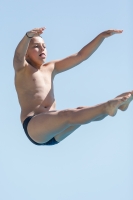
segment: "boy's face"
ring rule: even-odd
[[[46,46],[42,38],[38,36],[39,37],[33,37],[30,42],[26,55],[26,59],[29,63],[39,66],[43,64],[43,62],[44,64],[46,59],[47,53]]]

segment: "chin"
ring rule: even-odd
[[[43,64],[44,64],[46,60],[44,59],[40,60],[38,60],[38,64],[42,65]]]
[[[41,65],[45,63],[45,60],[44,60],[40,63]]]
[[[46,61],[46,59],[43,59],[42,63],[44,64]]]

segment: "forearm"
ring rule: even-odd
[[[16,58],[20,60],[23,60],[25,56],[30,42],[31,38],[29,38],[25,35],[20,42],[17,47],[15,51],[15,52],[14,58]]]
[[[101,44],[105,38],[102,36],[102,33],[100,34],[89,43],[85,46],[79,51],[79,54],[82,58],[82,60],[85,60],[89,58],[97,49]]]

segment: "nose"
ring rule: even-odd
[[[41,49],[44,50],[45,49],[43,45],[41,45]]]

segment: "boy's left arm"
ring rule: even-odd
[[[106,37],[108,37],[114,34],[122,33],[124,31],[120,30],[107,30],[109,31],[105,31],[101,33],[89,43],[85,46],[77,53],[70,56],[61,60],[55,61],[55,69],[56,73],[59,73],[67,70],[70,69],[79,64],[90,57],[97,49]]]

